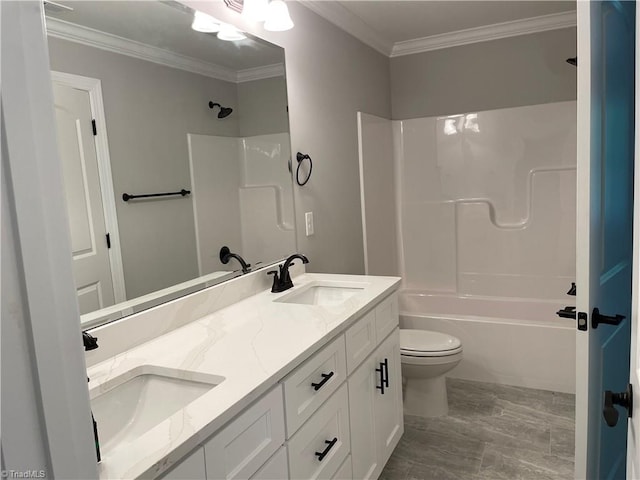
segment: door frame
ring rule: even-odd
[[[105,225],[111,239],[111,246],[108,250],[115,302],[116,304],[126,301],[126,293],[116,207],[107,134],[101,83],[99,79],[61,72],[51,71],[52,82],[87,92],[89,96],[91,112],[93,118],[100,129],[98,134],[94,136],[103,210],[104,211]]]
[[[635,390],[636,404],[639,393],[637,371],[640,361],[640,249],[640,136],[638,129],[640,122],[640,34],[640,9],[636,9],[636,44],[635,115],[636,127],[635,150],[634,195],[634,234],[633,276],[631,322],[631,340],[630,373],[629,383],[633,384]],[[629,420],[627,444],[627,479],[637,478],[640,473],[640,452],[637,451],[640,446],[640,429],[636,428],[640,425],[638,418],[638,407],[636,406],[636,417]]]

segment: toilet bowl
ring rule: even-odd
[[[462,345],[459,339],[453,336],[442,333],[422,330],[400,329],[401,370],[404,381],[403,395],[404,401],[404,413],[424,417],[435,417],[448,415],[448,404],[445,380],[445,374],[455,367],[462,359]]]

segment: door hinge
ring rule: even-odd
[[[106,238],[107,248],[109,249],[111,248],[111,244],[110,235],[109,233],[106,234]]]
[[[577,317],[577,326],[578,330],[585,331],[587,331],[588,325],[587,318],[587,314],[584,312],[578,312]]]
[[[92,119],[92,127],[93,135],[96,136],[97,134],[97,128],[95,119]]]

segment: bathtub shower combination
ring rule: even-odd
[[[576,104],[571,101],[438,117],[421,118],[394,122],[359,113],[360,162],[366,266],[369,274],[399,274],[404,278],[399,304],[402,328],[438,331],[460,338],[464,350],[463,359],[447,376],[570,393],[575,393],[575,321],[558,317],[555,312],[568,305],[575,305],[575,297],[566,294],[575,278]],[[382,230],[375,225],[380,216],[397,228]],[[393,178],[393,189],[380,187]]]

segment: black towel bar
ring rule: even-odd
[[[131,199],[142,198],[157,197],[166,196],[179,195],[183,196],[189,195],[192,191],[183,189],[181,191],[175,192],[160,193],[150,194],[143,194],[135,195],[124,193],[122,195],[122,199],[126,202]]]

